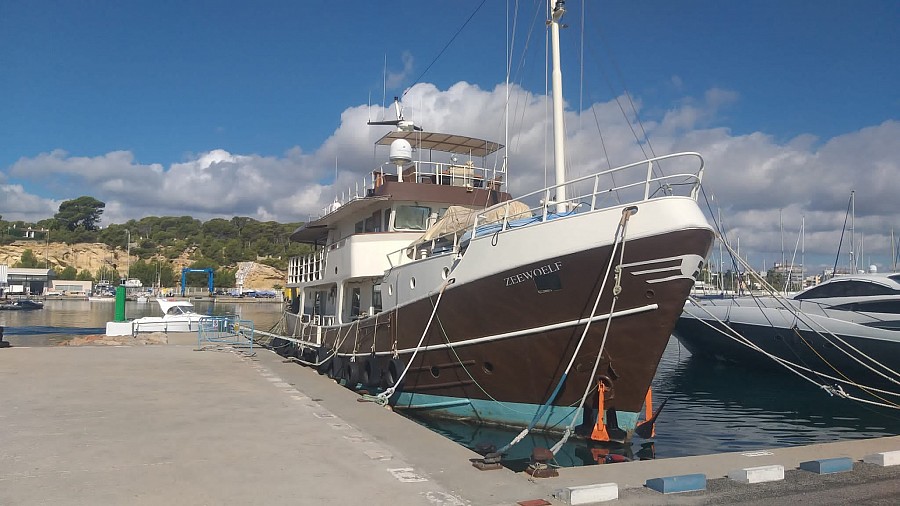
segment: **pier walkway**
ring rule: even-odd
[[[821,476],[795,469],[800,461],[845,456],[857,461],[872,453],[900,449],[900,437],[773,450],[757,457],[728,454],[615,464],[561,470],[559,478],[535,479],[506,470],[478,471],[468,462],[479,455],[379,406],[357,402],[357,395],[309,369],[284,362],[281,357],[262,349],[252,357],[225,348],[196,351],[196,335],[166,345],[12,348],[0,350],[0,504],[146,505],[241,504],[332,504],[470,506],[514,505],[520,501],[542,499],[551,504],[565,504],[552,491],[565,487],[613,482],[619,484],[619,504],[847,504],[894,504],[900,496],[900,468],[858,463],[852,472]],[[705,472],[710,480],[706,491],[666,496],[643,487],[647,478]],[[721,479],[729,470],[772,463],[784,464],[787,480],[749,486]]]

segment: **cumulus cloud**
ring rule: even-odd
[[[834,257],[851,189],[857,190],[856,230],[865,236],[866,251],[882,256],[873,261],[884,265],[888,259],[890,227],[897,224],[896,174],[900,173],[900,122],[890,121],[824,140],[806,134],[782,143],[763,131],[737,135],[719,124],[722,110],[740,98],[732,91],[712,88],[701,97],[688,98],[659,117],[638,125],[621,119],[620,103],[629,103],[625,97],[566,111],[567,169],[570,178],[631,162],[655,152],[699,151],[707,161],[704,183],[707,195],[713,195],[714,215],[720,210],[732,240],[740,236],[742,252],[749,251],[755,267],[781,259],[781,222],[792,248],[802,217],[806,216],[806,254]],[[372,143],[391,128],[366,126],[368,119],[394,116],[391,108],[355,106],[342,111],[340,124],[321,146],[308,152],[294,146],[279,156],[249,155],[214,149],[167,166],[139,163],[129,151],[117,151],[94,157],[75,157],[59,150],[19,160],[7,170],[6,179],[55,184],[49,191],[61,200],[51,200],[31,195],[18,184],[0,185],[0,212],[5,218],[40,219],[53,214],[62,200],[88,194],[107,203],[104,222],[119,222],[148,215],[191,215],[200,219],[241,215],[263,220],[304,221],[319,213],[336,195],[354,193],[386,158],[386,153],[373,154]],[[509,105],[510,139],[503,141],[506,93],[503,84],[489,90],[461,81],[443,91],[428,83],[417,84],[404,96],[404,116],[429,130],[455,133],[508,143],[510,190],[517,195],[541,188],[552,176],[552,147],[547,139],[552,130],[547,121],[547,98],[514,86]],[[634,139],[645,131],[653,144]],[[405,59],[405,73],[412,66],[412,58]],[[489,167],[502,162],[498,159],[489,159]],[[633,96],[635,107],[642,108],[640,100]]]
[[[40,197],[26,192],[22,185],[12,184],[0,184],[0,216],[7,221],[23,221],[33,223],[50,217],[58,211],[60,201]]]

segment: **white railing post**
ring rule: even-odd
[[[505,209],[502,224],[501,230],[506,230],[508,226],[509,220],[509,212],[510,208],[509,201],[507,201],[505,205]]]
[[[648,166],[645,184],[644,200],[649,200],[650,182],[652,175],[652,168],[653,166],[652,161],[648,161]]]
[[[544,203],[542,211],[542,222],[547,220],[547,209],[550,204],[550,188],[546,188],[544,198]]]

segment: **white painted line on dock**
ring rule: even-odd
[[[346,424],[340,423],[332,423],[330,424],[329,424],[333,429],[338,430],[344,430],[350,428],[350,426]]]
[[[425,482],[429,480],[416,474],[413,468],[397,468],[395,469],[387,469],[398,481],[404,483]]]
[[[308,400],[308,397],[303,396],[299,395],[291,395],[291,398],[298,401]]]
[[[761,450],[757,451],[753,451],[741,453],[742,456],[749,457],[756,457],[763,456],[774,455],[774,453],[766,450]]]
[[[289,384],[285,382],[281,381],[277,382],[274,382],[274,386],[281,388],[289,389],[293,389],[293,387]]]
[[[370,441],[366,438],[362,436],[358,435],[347,435],[343,436],[343,438],[352,443],[365,443]]]
[[[392,455],[386,452],[378,450],[367,450],[363,452],[371,459],[376,460],[383,461],[392,460]]]
[[[334,415],[330,413],[314,413],[314,416],[321,419],[330,418],[335,418],[335,415]]]
[[[426,499],[432,504],[436,506],[466,506],[468,503],[456,496],[442,492],[429,491],[423,494]]]
[[[276,376],[268,377],[269,376],[264,376],[267,380],[273,383],[283,382],[280,378]]]

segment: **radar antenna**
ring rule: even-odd
[[[402,108],[399,97],[394,97],[394,103],[397,119],[388,121],[368,121],[367,125],[383,125],[396,126],[398,131],[405,131],[409,132],[414,131],[423,131],[422,127],[415,125],[413,121],[403,119]]]

